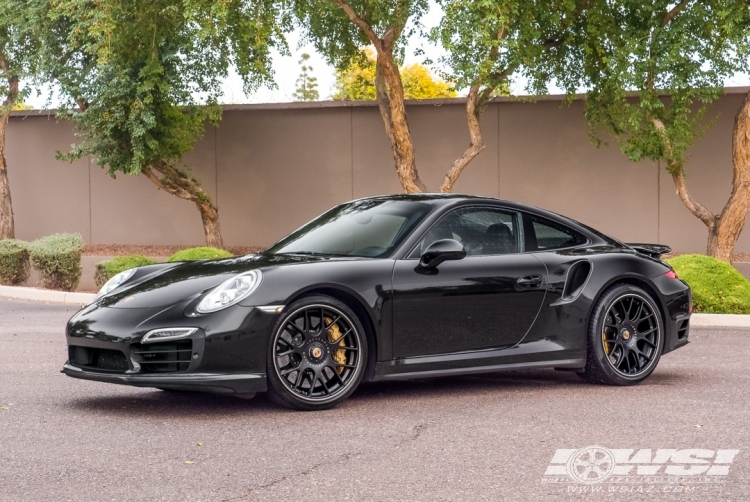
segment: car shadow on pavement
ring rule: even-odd
[[[528,370],[524,371],[510,371],[476,375],[365,383],[342,405],[346,407],[376,403],[381,400],[394,401],[425,399],[454,399],[460,396],[479,396],[486,392],[514,394],[520,392],[531,392],[544,391],[555,392],[575,389],[576,391],[601,390],[617,392],[623,388],[593,385],[584,381],[572,372],[548,370]],[[195,392],[165,391],[148,389],[124,388],[122,393],[117,395],[93,396],[72,400],[69,405],[80,411],[132,417],[164,417],[187,416],[223,417],[252,414],[256,415],[286,413],[290,411],[271,402],[263,392],[249,400],[226,396]],[[640,385],[625,388],[636,390],[645,387],[685,384],[685,375],[669,371],[657,371]]]
[[[197,392],[165,391],[153,389],[137,389],[133,388],[120,395],[94,396],[72,400],[68,405],[79,411],[91,412],[132,417],[144,416],[155,417],[195,416],[216,417],[223,417],[247,414],[249,412],[256,413],[276,413],[285,411],[273,403],[264,394],[260,393],[250,400],[227,396]]]

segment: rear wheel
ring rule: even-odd
[[[663,324],[660,311],[653,298],[641,288],[628,284],[619,284],[606,290],[594,307],[589,325],[588,338],[587,363],[583,373],[578,374],[591,383],[613,385],[633,385],[641,382],[653,372],[661,355],[663,342]]]
[[[303,298],[289,306],[276,324],[268,349],[267,369],[269,397],[275,402],[299,410],[317,410],[330,408],[347,398],[356,388],[362,379],[367,361],[367,346],[364,328],[355,314],[342,302],[329,296],[317,295]]]

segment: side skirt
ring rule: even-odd
[[[376,367],[376,374],[373,381],[400,380],[431,377],[465,375],[487,373],[506,370],[549,368],[569,369],[571,370],[582,369],[586,363],[585,357],[577,358],[541,361],[535,361],[512,363],[507,363],[483,366],[449,368],[392,373],[393,370],[391,362],[378,363]]]

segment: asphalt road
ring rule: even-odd
[[[750,501],[750,331],[693,331],[691,344],[663,358],[655,373],[642,385],[623,389],[586,385],[573,374],[545,370],[407,382],[365,385],[338,409],[310,414],[279,409],[261,395],[250,401],[199,394],[173,393],[75,380],[58,373],[67,356],[62,327],[75,310],[71,307],[0,300],[0,500],[18,501],[193,500],[631,500]],[[588,484],[542,482],[549,462],[558,448],[576,449],[592,445],[616,449],[740,449],[722,483],[600,484],[605,491],[590,494]]]

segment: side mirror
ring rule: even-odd
[[[442,239],[431,244],[423,253],[420,260],[420,266],[424,268],[434,268],[444,261],[449,260],[459,260],[464,258],[467,254],[463,245],[454,239]]]

